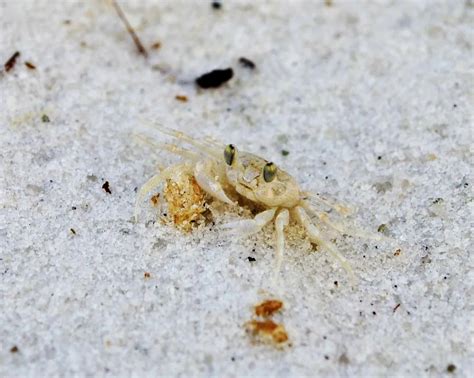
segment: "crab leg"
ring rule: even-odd
[[[185,170],[190,170],[189,164],[185,163],[181,164],[177,164],[169,167],[163,170],[163,171],[152,177],[141,187],[138,193],[135,205],[134,216],[135,223],[137,222],[140,209],[140,204],[144,199],[149,192],[155,189],[165,180],[169,178],[174,174],[181,171],[183,167],[185,172]]]
[[[309,192],[303,192],[303,194],[306,198],[311,200],[316,203],[321,204],[322,204],[333,209],[343,216],[346,216],[351,214],[354,213],[354,209],[346,205],[335,203],[319,195]]]
[[[316,243],[326,250],[333,258],[339,262],[349,275],[352,281],[355,282],[356,280],[355,276],[353,272],[352,268],[349,263],[338,251],[334,244],[329,241],[328,242],[314,224],[312,224],[310,219],[303,207],[298,206],[293,209],[293,212],[297,220],[305,229],[307,233],[310,240]]]
[[[287,209],[282,209],[278,214],[275,220],[276,238],[276,271],[277,275],[280,272],[283,258],[284,250],[284,228],[288,225],[289,221],[289,213]]]
[[[248,236],[258,232],[267,224],[273,219],[276,212],[277,208],[266,210],[256,215],[254,219],[247,219],[228,223],[222,226],[224,229],[228,229],[231,234],[238,236]]]
[[[345,234],[357,237],[375,240],[382,240],[383,238],[382,236],[367,232],[363,230],[354,228],[352,227],[346,226],[342,223],[331,221],[327,212],[321,212],[317,211],[311,207],[308,203],[303,202],[302,207],[311,214],[316,216],[323,222],[333,229],[337,231],[341,234]]]
[[[212,161],[198,161],[194,169],[194,175],[199,186],[205,191],[212,196],[216,198],[221,201],[231,205],[235,204],[232,200],[228,198],[221,185],[217,180],[215,175],[212,174]]]
[[[171,129],[159,124],[155,123],[153,125],[156,129],[162,133],[183,141],[197,148],[200,152],[204,152],[208,155],[214,158],[221,159],[221,151],[214,149],[211,145],[204,143],[206,142],[201,142],[182,132]]]
[[[133,136],[140,142],[148,145],[152,147],[156,152],[162,150],[166,150],[181,157],[189,159],[193,161],[198,161],[201,157],[198,153],[182,147],[175,144],[165,143],[157,143],[151,140],[144,135],[137,134]]]

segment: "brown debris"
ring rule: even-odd
[[[32,63],[28,61],[27,61],[24,63],[27,68],[33,70],[37,69],[36,68],[36,66]]]
[[[148,272],[144,272],[144,278],[150,278],[151,276],[152,275]]]
[[[163,196],[167,203],[169,217],[172,220],[176,227],[186,232],[191,231],[194,225],[198,224],[205,219],[204,214],[207,210],[205,203],[205,193],[198,184],[194,176],[188,174],[178,175],[177,181],[168,179],[163,190]]]
[[[245,323],[246,330],[252,337],[254,342],[261,342],[275,345],[273,346],[281,347],[285,345],[289,338],[283,324],[275,323],[270,317],[283,308],[283,302],[276,299],[270,299],[262,302],[254,307],[255,315],[261,319],[253,319]]]
[[[15,353],[19,352],[19,348],[15,345],[12,347],[11,347],[10,351],[11,353]]]
[[[397,249],[394,253],[394,256],[399,256],[401,253],[401,249]]]
[[[8,72],[15,66],[17,59],[20,55],[20,51],[16,51],[7,61],[4,65],[5,71]]]
[[[261,321],[257,320],[252,320],[246,323],[246,327],[247,331],[255,338],[261,341],[266,342],[274,343],[280,345],[287,341],[288,341],[288,336],[286,331],[283,325],[276,323],[269,319]]]
[[[161,42],[158,41],[154,43],[149,47],[152,49],[157,50],[161,48]]]
[[[396,311],[401,305],[399,302],[394,308],[393,311],[394,314]]]
[[[186,102],[188,101],[188,97],[184,95],[177,95],[176,94],[175,99],[182,102]]]
[[[255,315],[259,316],[266,317],[272,316],[275,312],[279,311],[283,306],[283,302],[279,300],[267,300],[256,306],[255,307]]]
[[[128,21],[124,13],[119,5],[116,0],[112,0],[112,4],[114,7],[120,19],[121,19],[130,35],[134,42],[137,48],[139,53],[143,55],[145,58],[148,57],[148,54],[142,43],[132,27]]]

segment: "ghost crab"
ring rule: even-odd
[[[330,213],[337,213],[344,217],[350,213],[350,209],[318,195],[303,191],[292,176],[274,164],[254,154],[239,150],[232,144],[225,145],[210,138],[196,139],[182,132],[167,128],[160,125],[155,125],[158,131],[174,138],[175,143],[159,145],[159,147],[184,158],[184,162],[166,168],[148,180],[139,191],[135,208],[135,220],[137,220],[140,204],[151,190],[155,190],[165,181],[177,175],[188,175],[194,177],[200,188],[214,198],[230,205],[238,205],[238,197],[256,205],[262,209],[254,218],[235,221],[224,225],[224,229],[236,236],[247,236],[258,232],[266,225],[274,221],[276,233],[276,271],[280,272],[284,251],[285,239],[284,230],[292,218],[303,227],[308,238],[340,263],[354,282],[355,277],[350,264],[341,254],[325,232],[330,230],[355,236],[372,237],[368,234],[352,229],[344,224],[333,221],[330,217]],[[192,149],[182,147],[183,143],[189,145]],[[318,210],[318,207],[324,207],[330,211]],[[318,228],[315,223],[316,218],[318,222]]]

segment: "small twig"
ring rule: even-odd
[[[126,28],[134,42],[140,54],[142,54],[145,58],[148,57],[148,54],[142,43],[132,27],[128,21],[124,13],[120,7],[116,0],[112,0],[112,4],[114,7],[119,17],[123,22]]]

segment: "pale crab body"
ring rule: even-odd
[[[258,232],[269,223],[274,221],[276,234],[276,272],[280,271],[284,250],[285,241],[284,230],[292,218],[304,228],[309,239],[337,260],[353,279],[354,277],[350,264],[340,253],[324,231],[329,229],[346,234],[357,234],[359,233],[329,219],[329,213],[315,208],[314,203],[321,204],[332,211],[342,214],[348,209],[318,196],[302,191],[295,179],[289,174],[272,163],[254,154],[238,150],[232,144],[226,145],[209,138],[195,139],[184,133],[160,126],[156,126],[159,131],[174,138],[180,144],[164,144],[159,147],[182,157],[184,162],[166,168],[146,182],[139,191],[135,209],[136,220],[140,204],[151,191],[155,190],[166,180],[178,174],[188,174],[193,176],[201,189],[214,198],[230,205],[238,206],[239,196],[254,204],[262,210],[252,219],[239,220],[223,225],[226,232],[236,236],[247,236]],[[194,149],[185,148],[181,145],[186,143]]]

